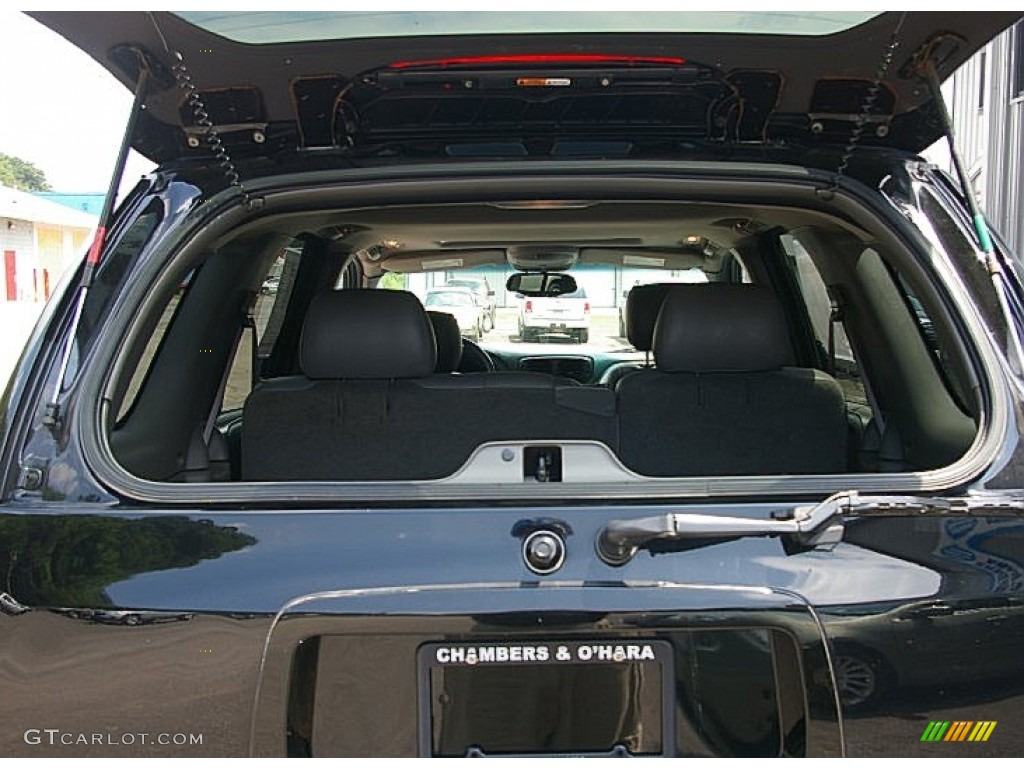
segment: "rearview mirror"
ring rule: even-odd
[[[556,273],[516,273],[511,275],[506,282],[506,289],[510,292],[520,294],[527,297],[560,296],[575,292],[577,288],[577,283],[571,275]]]

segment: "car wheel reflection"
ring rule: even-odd
[[[838,646],[833,657],[836,684],[841,702],[845,707],[853,710],[866,708],[879,701],[889,689],[888,676],[882,659],[869,650],[850,646]]]

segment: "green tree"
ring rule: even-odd
[[[0,182],[6,186],[29,192],[47,191],[51,189],[44,172],[32,163],[13,156],[0,153]]]
[[[385,272],[379,282],[378,287],[382,289],[397,290],[405,290],[407,286],[407,277],[405,274],[393,272]]]
[[[143,574],[175,568],[187,568],[255,544],[257,539],[230,526],[220,526],[207,519],[195,520],[182,516],[155,516],[139,519],[78,515],[41,514],[36,516],[0,516],[0,592],[8,592],[26,605],[77,607],[99,607],[112,604],[105,590],[112,584]]]

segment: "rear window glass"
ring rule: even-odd
[[[452,291],[441,291],[428,293],[425,300],[425,305],[429,307],[434,306],[470,306],[473,302],[472,296],[467,293]]]
[[[691,11],[673,12],[552,12],[536,13],[514,12],[244,12],[177,12],[179,17],[207,31],[240,42],[254,44],[318,40],[433,35],[616,32],[680,32],[794,35],[829,35],[856,26],[879,14],[869,11],[824,12],[815,10],[764,13]]]
[[[136,258],[151,238],[162,220],[163,210],[160,202],[154,202],[147,207],[125,230],[117,239],[113,248],[104,255],[84,306],[78,336],[83,345],[78,352],[83,356],[95,339],[93,331],[102,320],[119,292],[124,280],[133,266]]]

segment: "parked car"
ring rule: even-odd
[[[6,593],[0,592],[0,611],[12,616],[18,616],[32,609],[19,603]]]
[[[1024,604],[1019,597],[994,596],[960,601],[933,599],[901,605],[889,611],[883,609],[846,616],[839,610],[831,624],[835,653],[834,662],[841,701],[854,711],[869,710],[907,689],[972,684],[981,689],[1007,677],[1018,679],[1024,674],[1024,661],[1015,653],[1016,643],[1024,634]]]
[[[139,96],[125,142],[159,164],[101,223],[97,245],[49,302],[0,401],[0,632],[0,754],[16,756],[842,756],[1016,756],[1024,751],[1024,684],[1008,648],[1019,648],[1024,575],[1024,326],[1022,266],[953,180],[918,155],[944,132],[940,81],[1021,13],[814,12],[781,14],[472,14],[136,12],[32,14],[86,51]],[[606,269],[620,291],[624,270],[652,269],[626,307],[632,350],[466,341],[457,370],[436,372],[444,341],[415,293],[377,286],[418,286],[494,268],[532,276],[538,290],[584,284]],[[911,680],[924,662],[937,695],[902,695],[896,710],[851,707],[848,648],[856,637],[884,658],[894,681]],[[54,612],[192,616],[149,631],[67,620]],[[930,722],[999,722],[988,741],[924,739]],[[941,662],[986,652],[984,689]],[[199,734],[185,743],[127,743],[128,734]],[[37,741],[40,728],[102,738],[64,743]],[[983,620],[929,620],[932,612],[975,607]],[[660,276],[694,268],[707,282],[666,286]],[[446,286],[432,295],[472,306],[471,290]],[[257,297],[274,268],[277,291]]]
[[[488,332],[496,326],[497,312],[495,293],[486,278],[454,277],[445,282],[447,286],[469,288],[473,293],[479,306],[483,309],[483,331]]]
[[[280,275],[271,275],[266,278],[261,285],[260,292],[263,295],[276,293],[280,282]]]
[[[452,287],[432,289],[425,294],[424,305],[428,310],[442,311],[454,316],[463,335],[479,340],[483,335],[485,313],[472,291],[466,288]]]
[[[118,610],[96,609],[87,610],[65,609],[51,609],[56,613],[74,619],[84,620],[104,624],[133,626],[184,621],[188,621],[195,617],[190,613],[143,610]]]
[[[522,299],[520,303],[518,334],[521,341],[534,341],[542,338],[565,337],[580,343],[588,343],[590,331],[591,305],[584,288],[580,287],[576,291],[555,297],[541,296]]]

